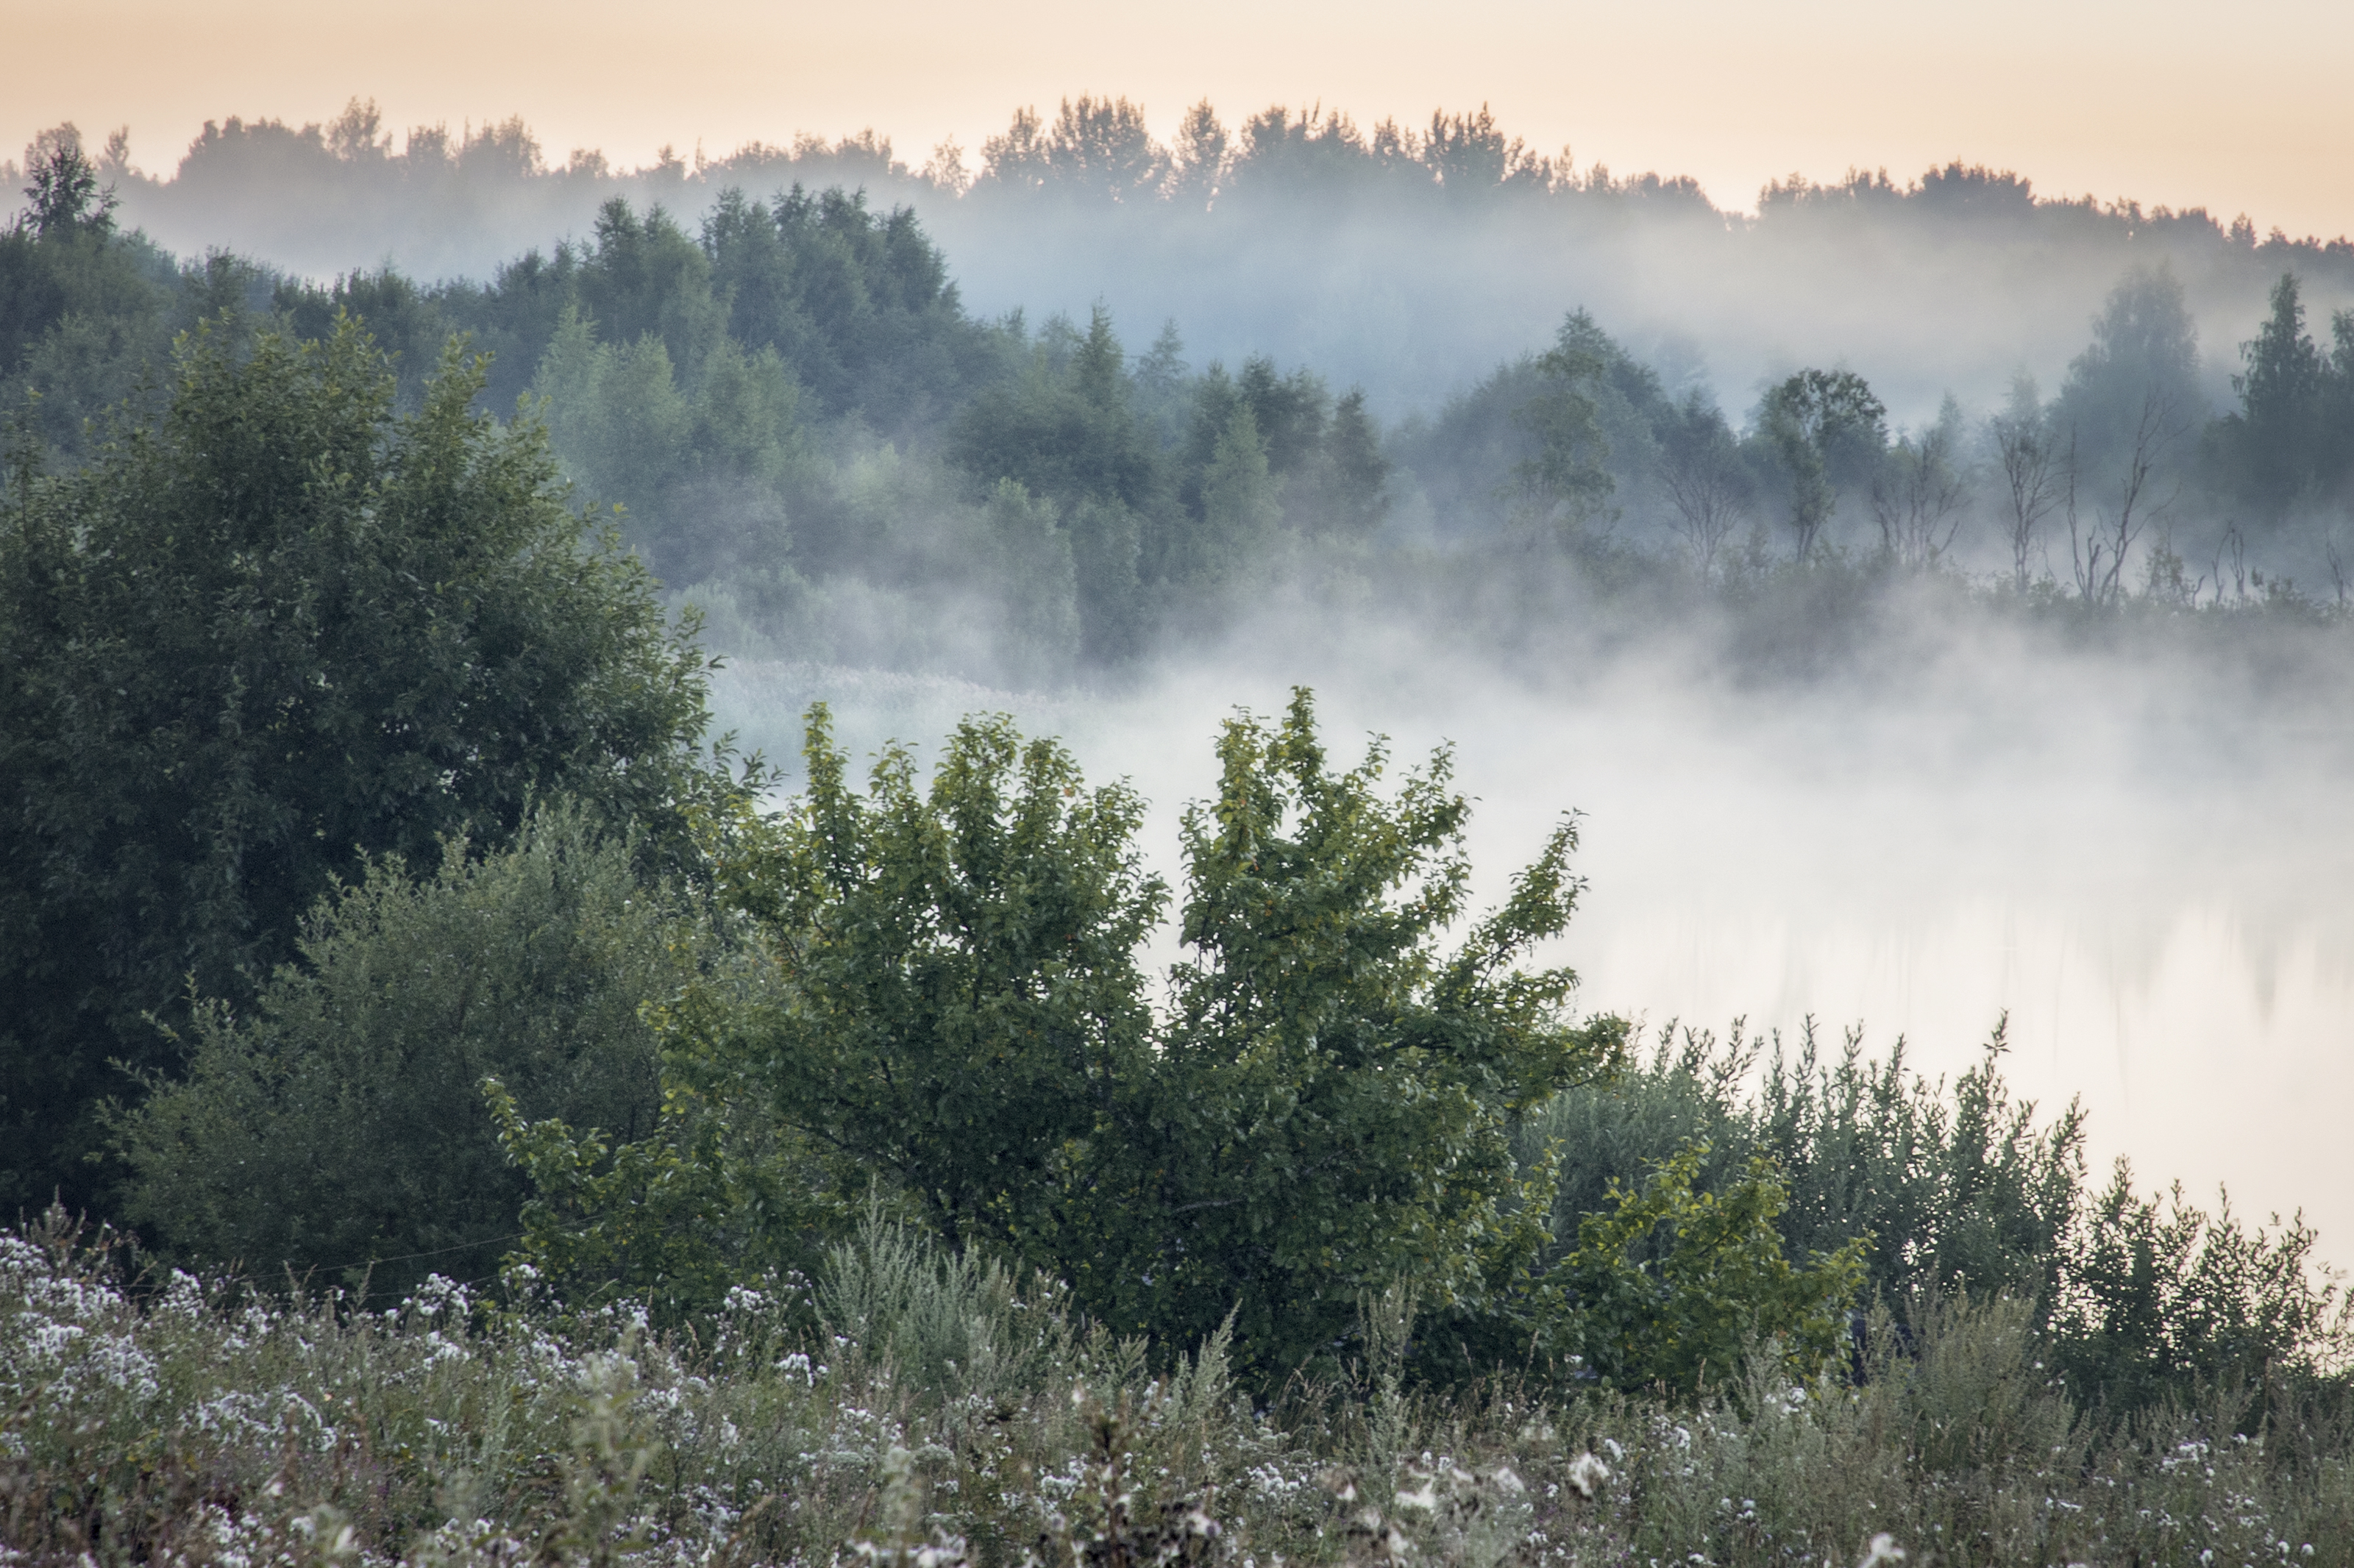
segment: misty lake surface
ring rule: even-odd
[[[2354,774],[2354,725],[2334,680],[2250,680],[2115,653],[2053,657],[1989,634],[1902,673],[1762,685],[1672,659],[1603,658],[1534,676],[1472,668],[1367,633],[1273,641],[1180,665],[1113,694],[1013,694],[931,678],[748,662],[722,673],[715,693],[720,723],[779,760],[793,758],[802,705],[829,699],[854,755],[896,736],[926,755],[964,711],[1011,710],[1028,730],[1064,736],[1093,779],[1129,776],[1153,804],[1146,853],[1174,881],[1176,813],[1212,786],[1211,738],[1235,706],[1278,712],[1293,680],[1313,684],[1335,764],[1352,763],[1368,731],[1391,736],[1397,768],[1451,740],[1458,786],[1477,800],[1469,842],[1479,895],[1491,901],[1564,809],[1582,811],[1584,905],[1559,952],[1583,977],[1582,1005],[1644,1021],[1796,1034],[1810,1016],[1829,1057],[1854,1027],[1875,1055],[1902,1036],[1913,1068],[1948,1078],[1973,1065],[1999,1018],[2009,1017],[2008,1081],[2047,1112],[2083,1098],[2095,1181],[2121,1154],[2146,1192],[2180,1181],[2187,1198],[2212,1208],[2220,1185],[2250,1220],[2303,1211],[2332,1263],[2354,1263],[2354,850],[2343,782]]]

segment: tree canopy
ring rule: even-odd
[[[345,318],[323,342],[262,333],[242,352],[226,332],[200,331],[180,350],[160,423],[125,423],[86,468],[45,477],[37,447],[18,442],[0,508],[0,986],[13,1000],[0,1034],[9,1205],[90,1197],[99,1102],[138,1093],[137,1078],[176,1061],[158,1022],[183,1019],[188,988],[239,1005],[292,948],[304,909],[373,853],[433,863],[441,836],[468,831],[493,843],[514,830],[535,795],[569,792],[679,851],[687,800],[703,788],[704,658],[666,620],[639,564],[599,545],[565,502],[541,435],[471,412],[484,368],[452,347],[415,415],[395,414],[391,373],[357,323]]]

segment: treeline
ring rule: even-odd
[[[175,332],[201,320],[235,337],[274,323],[299,336],[324,336],[348,313],[396,356],[408,407],[453,333],[489,355],[482,404],[511,411],[525,397],[542,399],[557,453],[588,494],[622,508],[622,535],[663,581],[710,607],[729,646],[862,660],[957,660],[1002,679],[1043,683],[1131,659],[1171,618],[1222,597],[1289,537],[1364,540],[1380,530],[1389,464],[1363,398],[1262,360],[1192,371],[1172,330],[1132,362],[1100,313],[1083,331],[1065,320],[976,322],[962,309],[943,257],[905,209],[884,216],[840,189],[753,201],[729,192],[693,235],[665,213],[608,202],[587,245],[525,254],[486,284],[420,287],[390,270],[307,286],[227,255],[183,270],[113,226],[94,170],[68,149],[0,249],[13,302],[5,384],[29,406],[58,461],[90,452],[111,400],[133,396]],[[964,641],[909,651],[898,636],[943,623]],[[952,600],[941,615],[917,607],[927,596]],[[876,623],[869,596],[894,607]]]
[[[1758,192],[1756,219],[1717,209],[1691,178],[1649,172],[1619,177],[1599,164],[1577,167],[1568,148],[1549,154],[1508,133],[1487,110],[1434,112],[1419,126],[1387,119],[1365,130],[1339,109],[1272,105],[1229,127],[1206,100],[1187,110],[1168,143],[1152,136],[1141,104],[1083,94],[1044,116],[1034,106],[1016,109],[1003,132],[985,138],[974,159],[951,140],[914,167],[872,129],[831,143],[804,133],[784,145],[753,142],[717,160],[663,148],[652,164],[625,172],[594,149],[578,148],[556,164],[519,117],[451,132],[446,124],[410,127],[398,148],[375,101],[355,99],[334,121],[293,125],[271,118],[207,122],[167,177],[133,168],[127,131],[113,132],[93,161],[143,214],[269,205],[334,226],[374,207],[444,228],[455,217],[496,221],[495,208],[530,214],[544,227],[570,202],[577,211],[614,193],[680,206],[730,186],[835,184],[985,200],[1039,198],[1094,207],[1151,205],[1200,211],[1215,204],[1421,194],[1454,205],[1496,199],[1659,204],[1704,213],[1720,223],[1804,226],[1853,212],[1939,225],[2025,226],[2053,240],[2133,233],[2168,247],[2223,246],[2337,278],[2354,272],[2354,241],[2259,234],[2245,215],[2221,222],[2204,210],[2037,196],[2027,178],[1956,161],[1900,185],[1882,168],[1819,183],[1795,174]],[[69,122],[37,139],[24,168],[0,163],[0,175],[18,180],[58,146],[82,143]]]
[[[977,319],[962,306],[947,259],[907,208],[878,213],[859,194],[793,187],[763,201],[726,190],[693,232],[664,210],[609,199],[585,242],[525,252],[486,281],[421,285],[391,268],[308,284],[222,252],[182,265],[116,226],[101,168],[60,143],[0,247],[0,383],[61,462],[82,456],[189,325],[323,336],[348,313],[395,355],[408,408],[452,334],[490,355],[482,406],[505,413],[534,398],[568,476],[620,514],[622,536],[673,593],[704,608],[716,644],[740,653],[945,670],[1020,686],[1112,669],[1291,583],[1322,593],[1366,583],[1457,620],[1490,581],[1571,571],[1651,596],[1773,590],[1795,571],[1879,581],[1963,567],[2026,601],[2170,606],[2346,599],[2342,505],[2354,457],[2354,316],[2339,313],[2320,342],[2290,273],[2242,352],[2236,409],[2212,417],[2182,286],[2166,269],[2127,273],[2053,397],[2021,379],[2001,408],[1974,413],[1949,397],[1934,422],[1897,429],[1869,383],[1848,369],[1797,371],[1739,412],[1640,360],[1584,312],[1572,314],[1549,348],[1504,365],[1434,415],[1382,430],[1361,393],[1261,356],[1195,367],[1173,323],[1137,354],[1099,308],[1087,322]]]
[[[1553,349],[1505,366],[1430,420],[1407,422],[1394,445],[1455,537],[1506,531],[1532,501],[1591,540],[1633,522],[1640,544],[1668,544],[1704,577],[1783,554],[1803,565],[1826,546],[1915,572],[1945,564],[1992,568],[2014,590],[2114,605],[2136,594],[2179,605],[2250,595],[2249,548],[2322,570],[2329,601],[2347,602],[2346,505],[2354,474],[2354,312],[2337,312],[2317,343],[2294,273],[2281,277],[2255,337],[2239,345],[2238,408],[2210,415],[2195,329],[2171,272],[2136,270],[2118,282],[2052,397],[2022,375],[2004,406],[1974,418],[1949,394],[1934,422],[1893,429],[1885,405],[1852,371],[1804,369],[1770,387],[1738,427],[1702,388],[1678,396],[1581,312],[1565,323]]]

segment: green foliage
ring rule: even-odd
[[[582,520],[562,505],[544,444],[469,412],[482,371],[452,349],[418,415],[395,416],[389,374],[355,323],[302,345],[265,332],[245,351],[201,332],[185,346],[160,426],[124,429],[86,470],[41,479],[37,453],[19,451],[0,509],[0,986],[14,1001],[0,1038],[7,1203],[94,1196],[97,1106],[133,1085],[107,1063],[167,1074],[176,1054],[148,1017],[182,1018],[188,989],[241,1009],[275,965],[292,956],[302,915],[337,876],[355,877],[370,853],[429,864],[443,836],[467,832],[492,844],[514,830],[534,793],[569,792],[614,821],[638,823],[654,857],[684,854],[686,801],[718,787],[695,753],[704,724],[705,664],[686,632],[668,626],[635,562],[581,546]]]
[[[1339,399],[1325,440],[1315,499],[1310,504],[1310,525],[1315,531],[1363,537],[1378,532],[1390,511],[1391,500],[1386,491],[1394,465],[1383,450],[1381,436],[1366,408],[1363,390],[1352,389]]]
[[[1738,1177],[1709,1193],[1695,1190],[1707,1146],[1690,1144],[1653,1169],[1638,1190],[1613,1190],[1614,1209],[1585,1217],[1563,1273],[1578,1306],[1576,1340],[1587,1367],[1607,1386],[1631,1388],[1657,1384],[1688,1398],[1712,1379],[1720,1389],[1740,1373],[1752,1350],[1770,1342],[1801,1382],[1819,1378],[1845,1347],[1848,1311],[1864,1277],[1866,1236],[1797,1266],[1787,1257],[1776,1224],[1787,1203],[1787,1189],[1771,1160],[1756,1156]]]
[[[1563,822],[1499,908],[1474,922],[1450,952],[1441,939],[1466,915],[1465,800],[1447,789],[1449,758],[1441,750],[1387,800],[1377,788],[1387,760],[1379,742],[1348,772],[1331,771],[1303,690],[1277,726],[1240,715],[1220,736],[1218,795],[1187,809],[1182,838],[1188,876],[1180,934],[1195,956],[1173,971],[1172,1012],[1157,1061],[1166,1085],[1151,1154],[1163,1212],[1184,1222],[1159,1239],[1150,1275],[1126,1281],[1112,1321],[1161,1324],[1191,1340],[1236,1308],[1238,1342],[1263,1365],[1297,1366],[1347,1337],[1359,1297],[1401,1285],[1434,1312],[1485,1321],[1496,1334],[1529,1333],[1512,1284],[1543,1248],[1548,1183],[1523,1180],[1510,1156],[1514,1118],[1569,1084],[1606,1073],[1617,1061],[1625,1026],[1609,1016],[1574,1025],[1565,1014],[1576,980],[1567,969],[1521,969],[1530,948],[1564,929],[1583,884],[1567,870],[1575,826]]]
[[[84,420],[133,393],[141,372],[168,351],[167,316],[175,278],[170,260],[139,237],[118,234],[111,217],[113,196],[98,193],[95,173],[77,144],[60,142],[35,164],[26,193],[32,204],[0,231],[0,393],[10,417],[27,417],[50,445],[79,454],[88,446]]]
[[[1282,518],[1267,452],[1248,404],[1235,407],[1220,431],[1199,482],[1201,515],[1198,524],[1183,529],[1162,564],[1168,579],[1197,591],[1232,587],[1248,581],[1261,564]]]
[[[2299,501],[2309,502],[2338,486],[2354,462],[2354,427],[2346,420],[2354,402],[2354,318],[2341,312],[2337,319],[2338,352],[2325,352],[2306,330],[2299,281],[2294,274],[2284,274],[2272,291],[2269,314],[2254,338],[2240,345],[2245,370],[2232,379],[2243,406],[2221,420],[2211,431],[2229,472],[2227,482],[2239,496],[2274,518]]]
[[[682,587],[725,576],[790,572],[786,497],[810,462],[799,413],[800,391],[773,349],[749,355],[726,338],[704,354],[695,391],[683,387],[663,339],[651,334],[616,344],[598,342],[590,323],[567,307],[534,380],[533,393],[543,399],[554,451],[590,496],[623,507],[622,533],[664,580]]]
[[[1137,960],[1166,897],[1134,850],[1142,803],[1125,786],[1085,789],[1074,762],[1053,742],[1022,742],[1005,719],[967,721],[951,738],[928,792],[906,751],[885,750],[864,799],[851,789],[822,708],[811,715],[806,794],[773,821],[739,810],[717,853],[725,898],[758,921],[776,966],[774,985],[744,994],[691,991],[673,1019],[673,1072],[722,1118],[765,1117],[825,1155],[843,1199],[875,1177],[956,1244],[991,1246],[1070,1282],[1076,1304],[1112,1326],[1173,1346],[1200,1342],[1231,1315],[1245,1360],[1278,1373],[1329,1352],[1351,1333],[1360,1296],[1397,1284],[1487,1336],[1524,1340],[1544,1330],[1522,1277],[1546,1247],[1550,1185],[1516,1169],[1509,1133],[1515,1118],[1564,1086],[1609,1068],[1624,1032],[1615,1019],[1569,1023],[1570,972],[1517,968],[1527,948],[1563,929],[1580,887],[1566,867],[1575,831],[1564,823],[1506,901],[1447,952],[1439,938],[1464,916],[1463,800],[1447,790],[1444,753],[1391,800],[1381,795],[1382,748],[1349,773],[1329,772],[1304,692],[1278,727],[1237,717],[1221,738],[1221,795],[1187,813],[1182,937],[1197,956],[1174,972],[1169,1016],[1157,1018]],[[650,1211],[576,1177],[609,1158],[600,1146],[542,1185],[604,1255]],[[718,1169],[665,1128],[672,1144],[610,1152],[613,1172]],[[553,1142],[524,1156],[535,1173],[561,1152]]]
[[[632,344],[652,337],[662,341],[673,362],[691,380],[699,378],[703,359],[722,339],[726,325],[726,307],[713,295],[711,258],[657,205],[640,215],[622,198],[613,197],[600,207],[594,227],[594,244],[579,268],[577,287],[579,308],[610,343]]]
[[[703,228],[715,286],[727,302],[729,334],[750,353],[773,348],[827,415],[856,414],[878,429],[894,432],[938,426],[970,390],[996,368],[998,347],[991,333],[966,318],[942,255],[906,207],[879,216],[868,210],[864,191],[805,191],[798,185],[770,204],[747,202],[739,191],[723,191]]]
[[[1150,505],[1158,482],[1157,455],[1129,405],[1124,357],[1107,312],[1096,309],[1086,334],[1058,355],[1053,339],[1043,334],[1019,376],[974,397],[949,434],[949,459],[986,482],[1013,478],[1033,493],[1066,505],[1087,499],[1115,502],[1135,510]]]
[[[1076,1359],[1087,1334],[1070,1317],[1067,1289],[1046,1276],[1034,1277],[1026,1292],[1003,1263],[973,1248],[952,1252],[918,1229],[893,1223],[871,1201],[854,1229],[828,1247],[818,1271],[815,1309],[827,1329],[843,1341],[854,1364],[892,1372],[938,1400],[999,1407],[1050,1385]]]
[[[119,203],[111,186],[100,189],[98,170],[91,164],[76,140],[59,139],[47,149],[46,155],[35,157],[29,171],[33,180],[23,191],[31,201],[21,222],[40,238],[63,238],[83,233],[103,238],[114,229],[112,212]]]
[[[1865,1056],[1861,1033],[1850,1033],[1835,1061],[1823,1062],[1811,1022],[1789,1054],[1776,1034],[1759,1071],[1765,1042],[1747,1037],[1737,1023],[1723,1041],[1704,1031],[1661,1029],[1649,1061],[1606,1086],[1568,1092],[1532,1117],[1519,1137],[1523,1162],[1536,1162],[1553,1144],[1564,1150],[1554,1228],[1568,1236],[1582,1216],[1608,1209],[1612,1184],[1697,1146],[1707,1150],[1697,1171],[1702,1189],[1735,1181],[1755,1160],[1770,1160],[1785,1190],[1777,1227],[1794,1263],[1862,1240],[1866,1295],[1897,1304],[1973,1290],[2049,1304],[2056,1288],[2063,1249],[2079,1216],[2084,1115],[2074,1104],[2043,1124],[2033,1103],[2013,1101],[1999,1070],[2007,1038],[1999,1025],[1981,1061],[1951,1084],[1908,1073],[1902,1041],[1882,1057]]]
[[[1969,1290],[2048,1302],[2055,1287],[2058,1252],[2075,1221],[2083,1173],[2084,1112],[2074,1102],[2041,1126],[2035,1103],[2013,1100],[1999,1069],[2008,1047],[2007,1025],[1999,1022],[1978,1063],[1948,1086],[1907,1074],[1901,1039],[1882,1061],[1864,1059],[1860,1033],[1849,1033],[1837,1064],[1819,1063],[1811,1026],[1802,1036],[1796,1060],[1786,1062],[1777,1039],[1761,1086],[1755,1124],[1758,1144],[1787,1171],[1791,1191],[1787,1232],[1795,1247],[1827,1250],[1851,1237],[1865,1237],[1872,1290],[1894,1302]]]
[[[2110,493],[2138,465],[2155,465],[2200,418],[2207,404],[2200,385],[2197,334],[2181,284],[2168,265],[2135,267],[2112,289],[2093,325],[2093,342],[2073,360],[2053,409],[2054,421],[2071,452],[2070,461],[2088,495]]]
[[[1680,413],[1656,371],[1638,360],[1581,309],[1565,316],[1549,350],[1503,365],[1478,386],[1448,401],[1434,420],[1411,420],[1394,443],[1449,533],[1506,535],[1533,524],[1546,533],[1572,533],[1610,516],[1614,503],[1646,503],[1670,463],[1664,452],[1674,445]]]
[[[1133,613],[1132,562],[1128,584],[1117,580],[1118,560],[1102,559],[1119,541],[1078,535],[1079,518],[1069,530],[1058,525],[1054,506],[1030,496],[1017,482],[1002,480],[988,503],[987,522],[1005,589],[1002,604],[1006,646],[1018,652],[1004,673],[1025,686],[1044,687],[1066,678],[1076,666],[1086,640],[1082,606],[1095,607],[1101,620]],[[1076,546],[1083,539],[1090,546],[1089,577],[1081,579]],[[1087,521],[1094,522],[1097,514],[1089,507]],[[1107,634],[1097,633],[1098,647]]]
[[[2270,1388],[2342,1375],[2354,1364],[2354,1310],[2334,1277],[2315,1278],[2315,1234],[2297,1217],[2271,1230],[2244,1228],[2225,1202],[2212,1217],[2185,1202],[2179,1184],[2165,1201],[2134,1193],[2128,1167],[2121,1160],[2069,1246],[2051,1318],[2061,1366],[2077,1400],[2120,1419],[2194,1390],[2217,1390],[2253,1403]]]
[[[1071,508],[1066,533],[1072,557],[1079,647],[1087,662],[1100,669],[1124,665],[1140,652],[1147,621],[1143,576],[1144,524],[1139,514],[1117,500],[1089,498]]]
[[[2323,1385],[2341,1375],[2354,1350],[2354,1324],[2334,1276],[2315,1265],[2313,1233],[2299,1221],[2247,1229],[2225,1205],[2211,1216],[2183,1199],[2137,1195],[2122,1166],[2098,1194],[2084,1187],[2085,1114],[2074,1103],[2045,1120],[2033,1103],[2014,1100],[2000,1074],[2008,1032],[1999,1023],[1980,1061],[1950,1083],[1907,1073],[1903,1043],[1872,1059],[1851,1032],[1835,1061],[1821,1061],[1811,1024],[1788,1055],[1777,1036],[1759,1072],[1762,1042],[1663,1028],[1649,1062],[1606,1086],[1568,1091],[1531,1116],[1516,1134],[1523,1169],[1555,1168],[1560,1186],[1552,1219],[1562,1249],[1598,1220],[1620,1225],[1625,1173],[1670,1166],[1693,1192],[1730,1193],[1765,1162],[1775,1184],[1773,1225],[1789,1264],[1851,1251],[1861,1266],[1862,1300],[1884,1304],[1915,1334],[1947,1302],[2004,1298],[2026,1314],[2026,1330],[2078,1407],[2119,1423],[2201,1400],[2216,1405]],[[1667,1250],[1655,1236],[1626,1255],[1652,1272]]]
[[[595,1311],[622,1303],[670,1328],[709,1314],[748,1281],[773,1286],[814,1263],[817,1246],[838,1224],[838,1213],[816,1189],[811,1163],[798,1140],[729,1116],[692,1086],[710,1080],[689,1065],[663,1074],[659,1111],[640,1138],[618,1142],[601,1127],[575,1128],[557,1117],[527,1121],[514,1094],[495,1076],[483,1078],[480,1090],[501,1150],[530,1190],[513,1214],[521,1231],[508,1255],[505,1286],[526,1300],[552,1288],[567,1311]]]
[[[626,842],[600,837],[578,811],[541,810],[507,849],[476,859],[463,839],[448,843],[438,874],[413,884],[398,859],[370,860],[358,884],[334,886],[305,918],[294,962],[279,968],[246,1013],[208,1001],[194,1015],[185,1078],[164,1083],[114,1128],[133,1175],[123,1213],[177,1255],[236,1260],[265,1280],[289,1270],[398,1299],[432,1274],[477,1282],[493,1276],[529,1188],[502,1153],[474,1084],[495,1075],[538,1112],[639,1134],[652,1129],[657,1093],[654,1030],[640,1014],[685,981],[705,946],[691,924],[639,884]]]
[[[864,800],[850,786],[822,706],[810,717],[807,790],[783,818],[742,823],[741,847],[722,862],[726,896],[757,918],[772,945],[780,990],[737,1018],[719,1017],[728,1053],[758,1063],[772,1116],[841,1154],[841,1181],[854,1191],[879,1171],[949,1237],[996,1241],[1054,1257],[1065,1227],[1084,1223],[1112,1160],[1089,1149],[1149,1084],[1150,1017],[1134,956],[1159,914],[1164,891],[1142,871],[1132,843],[1142,803],[1123,785],[1085,790],[1074,762],[1051,741],[1021,742],[1008,719],[967,721],[950,739],[929,791],[920,789],[910,756],[886,749]]]

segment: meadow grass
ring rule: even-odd
[[[1766,1371],[1681,1405],[1624,1392],[1539,1390],[1503,1374],[1470,1389],[1416,1390],[1410,1330],[1368,1312],[1375,1364],[1336,1383],[1247,1389],[1230,1372],[1220,1340],[1173,1357],[1078,1322],[1057,1289],[876,1221],[832,1255],[822,1279],[748,1283],[712,1319],[664,1334],[628,1309],[573,1314],[517,1280],[499,1300],[439,1279],[391,1307],[140,1267],[132,1248],[53,1218],[0,1237],[0,1563],[816,1563],[921,1568],[1435,1563],[1455,1568],[1609,1564],[1916,1563],[2354,1563],[2354,1448],[2338,1404],[2282,1390],[2219,1390],[2118,1425],[2076,1410],[2043,1369],[2021,1304],[1916,1305],[1903,1335],[1881,1312],[1846,1376],[1799,1388]]]

